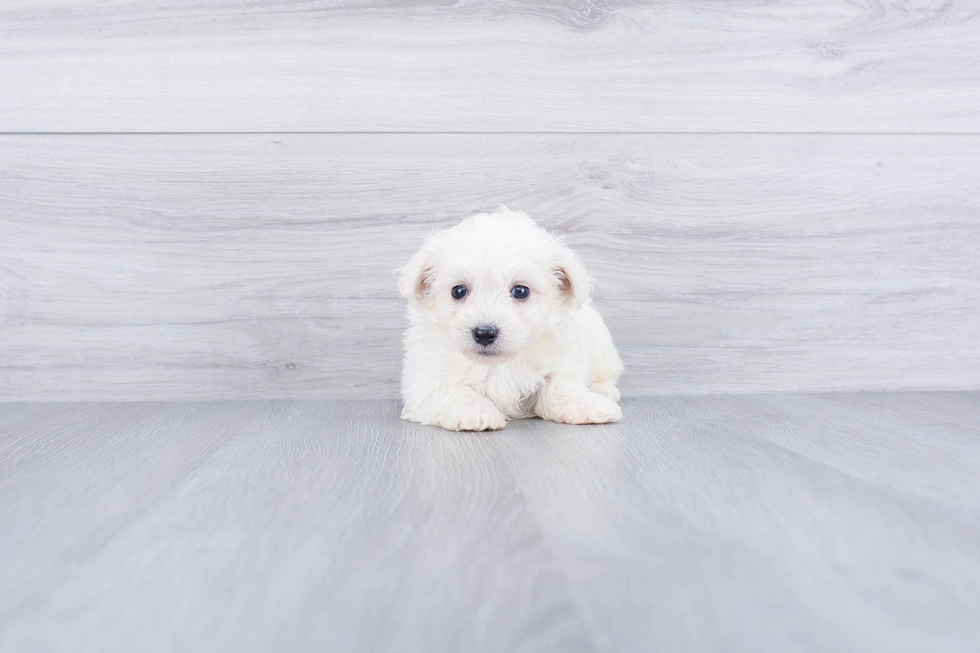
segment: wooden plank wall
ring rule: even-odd
[[[0,13],[0,400],[390,397],[397,394],[403,307],[390,272],[410,256],[425,232],[501,203],[525,210],[568,238],[597,275],[597,300],[628,363],[623,389],[630,394],[980,388],[980,10],[972,3],[474,2],[470,3],[225,1],[216,3],[13,3]]]

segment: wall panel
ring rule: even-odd
[[[919,2],[834,0],[821,2],[562,0],[485,2],[223,0],[203,3],[186,0],[117,3],[43,0],[0,7],[0,132],[236,132],[240,131],[647,132],[980,132],[980,15],[974,2]]]
[[[0,399],[166,399],[395,396],[404,310],[391,271],[410,257],[426,232],[501,202],[526,210],[569,240],[597,275],[596,297],[628,364],[623,386],[628,393],[768,392],[789,390],[980,389],[980,136],[790,135],[382,135],[66,135],[0,136]]]

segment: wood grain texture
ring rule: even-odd
[[[0,405],[0,645],[0,650],[147,651],[505,651],[972,651],[980,635],[980,489],[980,393],[656,397],[627,400],[620,424],[576,428],[534,420],[513,422],[496,434],[456,434],[399,421],[396,402],[265,402]]]
[[[208,650],[263,651],[488,651],[595,650],[540,530],[528,517],[512,478],[493,453],[490,434],[460,436],[400,422],[395,403],[344,404],[318,403],[123,404],[77,405],[73,415],[24,422],[0,456],[0,650],[147,651]]]
[[[980,14],[974,2],[851,1],[758,3],[753,0],[662,2],[572,0],[479,2],[289,0],[119,3],[45,1],[7,4],[0,12],[0,131],[139,131],[525,131],[980,132]]]
[[[606,650],[776,651],[967,650],[980,634],[975,619],[980,562],[977,546],[980,496],[975,480],[980,460],[980,425],[953,433],[946,425],[925,427],[865,419],[866,406],[850,412],[817,396],[783,395],[768,397],[667,397],[627,401],[623,423],[586,433],[531,421],[521,430],[503,431],[497,440],[527,499],[529,512],[538,519]],[[902,488],[905,477],[942,487],[935,502],[923,502],[917,490]],[[974,407],[980,400],[975,394],[963,396]]]
[[[15,400],[307,398],[395,397],[400,366],[404,303],[395,291],[392,270],[406,261],[427,231],[501,202],[527,211],[567,238],[597,275],[596,299],[626,360],[625,392],[634,394],[887,389],[974,389],[980,387],[980,137],[815,135],[237,135],[131,136],[10,136],[0,138],[0,398]]]

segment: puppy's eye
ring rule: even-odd
[[[467,287],[463,285],[458,285],[452,288],[452,295],[454,299],[459,300],[463,299],[468,293]]]
[[[521,285],[517,285],[512,288],[511,292],[511,296],[516,299],[522,301],[527,299],[530,291],[528,287]]]

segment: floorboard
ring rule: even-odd
[[[977,393],[864,393],[840,395],[668,396],[627,399],[621,424],[578,428],[525,419],[495,434],[457,434],[399,421],[395,401],[311,401],[180,403],[0,404],[0,629],[0,650],[146,651],[207,650],[484,651],[758,651],[970,651],[980,636],[980,492],[980,431]]]

